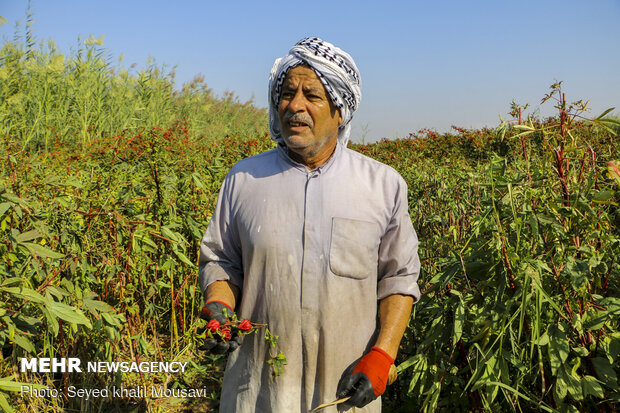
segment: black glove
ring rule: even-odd
[[[229,353],[235,350],[242,344],[243,336],[238,335],[238,329],[233,327],[224,327],[223,331],[229,331],[230,336],[226,338],[222,338],[219,333],[213,333],[213,338],[206,337],[204,345],[198,349],[204,350],[213,354],[222,354]],[[234,311],[229,307],[223,303],[218,301],[212,301],[205,304],[201,311],[200,317],[208,322],[215,319],[220,325],[224,326],[234,315]],[[199,335],[207,329],[203,328],[198,331]]]
[[[339,411],[342,410],[347,410],[353,407],[358,407],[360,408],[365,406],[377,398],[374,392],[372,384],[369,378],[363,373],[359,372],[352,374],[346,372],[338,383],[337,392],[337,400],[349,396],[351,398],[338,406]]]

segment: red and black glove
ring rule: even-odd
[[[201,334],[205,329],[209,329],[214,333],[212,338],[207,336],[204,344],[200,349],[216,354],[223,354],[231,352],[237,349],[241,344],[243,340],[243,336],[237,336],[237,329],[225,325],[229,320],[233,318],[234,312],[226,303],[219,301],[210,301],[205,304],[201,311],[200,317],[208,322],[207,327],[198,333]],[[222,335],[216,333],[221,331]]]
[[[377,347],[372,347],[371,351],[362,357],[350,374],[345,374],[340,380],[338,385],[337,394],[338,399],[349,396],[351,398],[341,405],[342,409],[346,410],[352,407],[363,407],[377,398],[384,392],[387,384],[390,368],[394,361],[385,351]]]

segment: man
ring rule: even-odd
[[[230,351],[222,388],[221,412],[272,412],[277,413],[306,412],[337,397],[351,397],[340,408],[362,407],[357,412],[380,412],[380,395],[384,392],[388,375],[410,315],[413,302],[419,298],[417,240],[408,212],[406,184],[395,170],[347,148],[351,118],[361,99],[359,72],[350,55],[333,45],[316,38],[307,38],[296,44],[285,57],[276,60],[270,75],[269,87],[271,136],[279,143],[278,148],[240,161],[230,171],[223,182],[215,211],[201,244],[199,279],[206,298],[203,315],[222,321],[235,310],[240,318],[267,324],[274,334],[279,335],[278,350],[284,353],[288,362],[281,376],[273,377],[269,365],[269,345],[260,334],[246,336],[241,347],[236,341],[213,343],[216,352]]]

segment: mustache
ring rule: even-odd
[[[295,122],[299,122],[304,123],[310,127],[313,127],[313,121],[311,117],[309,115],[301,113],[291,113],[289,112],[284,115],[284,123]]]

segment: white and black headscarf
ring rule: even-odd
[[[278,110],[282,85],[288,71],[293,67],[304,64],[312,68],[323,84],[333,104],[340,112],[342,120],[338,133],[338,141],[346,147],[349,140],[353,113],[358,107],[361,99],[361,77],[358,69],[350,55],[332,44],[315,37],[309,37],[300,41],[290,49],[289,54],[275,60],[269,79],[269,126],[272,139],[279,143],[284,144],[280,129]]]

